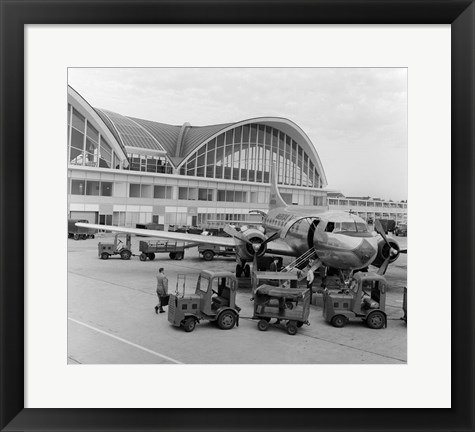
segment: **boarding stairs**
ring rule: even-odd
[[[285,267],[280,271],[283,272],[291,272],[297,267],[309,261],[310,259],[317,258],[317,254],[315,248],[313,247],[307,251]]]

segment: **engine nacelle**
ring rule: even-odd
[[[267,249],[267,245],[260,246],[257,252],[253,246],[257,244],[262,244],[267,238],[265,234],[260,230],[256,228],[241,227],[241,234],[252,244],[241,242],[236,248],[236,252],[238,256],[246,260],[250,261],[254,259],[254,255],[258,254],[257,257],[261,257],[265,254]]]
[[[399,256],[400,245],[392,238],[388,238],[388,241],[391,247],[389,247],[387,243],[381,238],[378,242],[378,251],[375,259],[371,264],[377,267],[381,267],[381,266],[390,255],[389,263],[393,263]]]

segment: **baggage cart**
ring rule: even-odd
[[[252,319],[259,320],[257,326],[260,331],[267,331],[272,318],[276,319],[279,325],[282,321],[286,328],[289,335],[295,335],[303,324],[309,325],[308,319],[310,310],[310,290],[306,288],[290,288],[263,284],[256,289],[254,293],[254,313]]]
[[[184,258],[185,252],[185,248],[190,247],[184,243],[173,241],[160,240],[156,241],[145,241],[141,240],[139,244],[139,249],[141,253],[139,257],[141,261],[146,261],[148,257],[148,259],[154,261],[156,253],[169,253],[170,259],[175,260],[180,260]]]

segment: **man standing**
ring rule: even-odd
[[[158,315],[158,310],[161,314],[162,313],[166,312],[163,310],[162,303],[162,297],[166,296],[168,293],[168,280],[164,273],[164,268],[160,268],[159,271],[157,275],[157,287],[156,291],[159,303],[155,306],[155,311]]]
[[[274,257],[273,260],[273,261],[270,265],[269,270],[273,272],[278,272],[279,270],[279,261],[278,257]]]

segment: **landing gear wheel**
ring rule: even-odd
[[[382,312],[378,311],[375,311],[370,313],[366,319],[366,323],[370,329],[380,329],[384,327],[386,321],[385,316]]]
[[[239,264],[237,264],[236,267],[236,277],[241,277],[243,272],[243,269],[241,265]]]
[[[175,260],[176,258],[176,253],[172,252],[169,254],[170,259]]]
[[[105,252],[104,251],[101,255],[101,259],[106,260],[109,258],[109,254]]]
[[[267,331],[269,326],[269,322],[264,319],[260,319],[262,320],[259,320],[257,325],[258,329],[258,330],[263,331]]]
[[[151,253],[147,254],[148,257],[152,262],[155,258],[155,253]]]
[[[75,241],[76,240],[79,240],[80,236],[79,238],[79,234],[75,233],[73,237]]]
[[[296,321],[289,321],[287,324],[287,332],[289,335],[293,335],[297,334],[298,330],[297,326],[295,322]]]
[[[251,274],[250,267],[247,263],[244,267],[244,273],[245,277],[250,277],[250,272]]]
[[[219,327],[224,330],[228,330],[233,328],[236,323],[236,315],[234,312],[230,311],[224,311],[219,315],[218,320],[217,322]]]
[[[336,315],[331,319],[331,323],[334,327],[339,328],[341,328],[345,326],[347,321],[346,317],[342,315]]]
[[[182,260],[184,257],[184,253],[180,252],[177,252],[175,258],[177,260]]]
[[[124,260],[128,260],[130,259],[132,254],[131,253],[130,251],[126,250],[122,250],[120,253],[121,259]]]
[[[194,329],[196,325],[196,321],[193,317],[189,317],[184,320],[183,325],[182,323],[185,332],[192,332]]]
[[[203,257],[205,261],[209,261],[213,260],[214,256],[214,253],[211,251],[208,250],[203,253]]]
[[[146,261],[147,257],[145,254],[146,253],[141,253],[139,257],[140,261]]]

